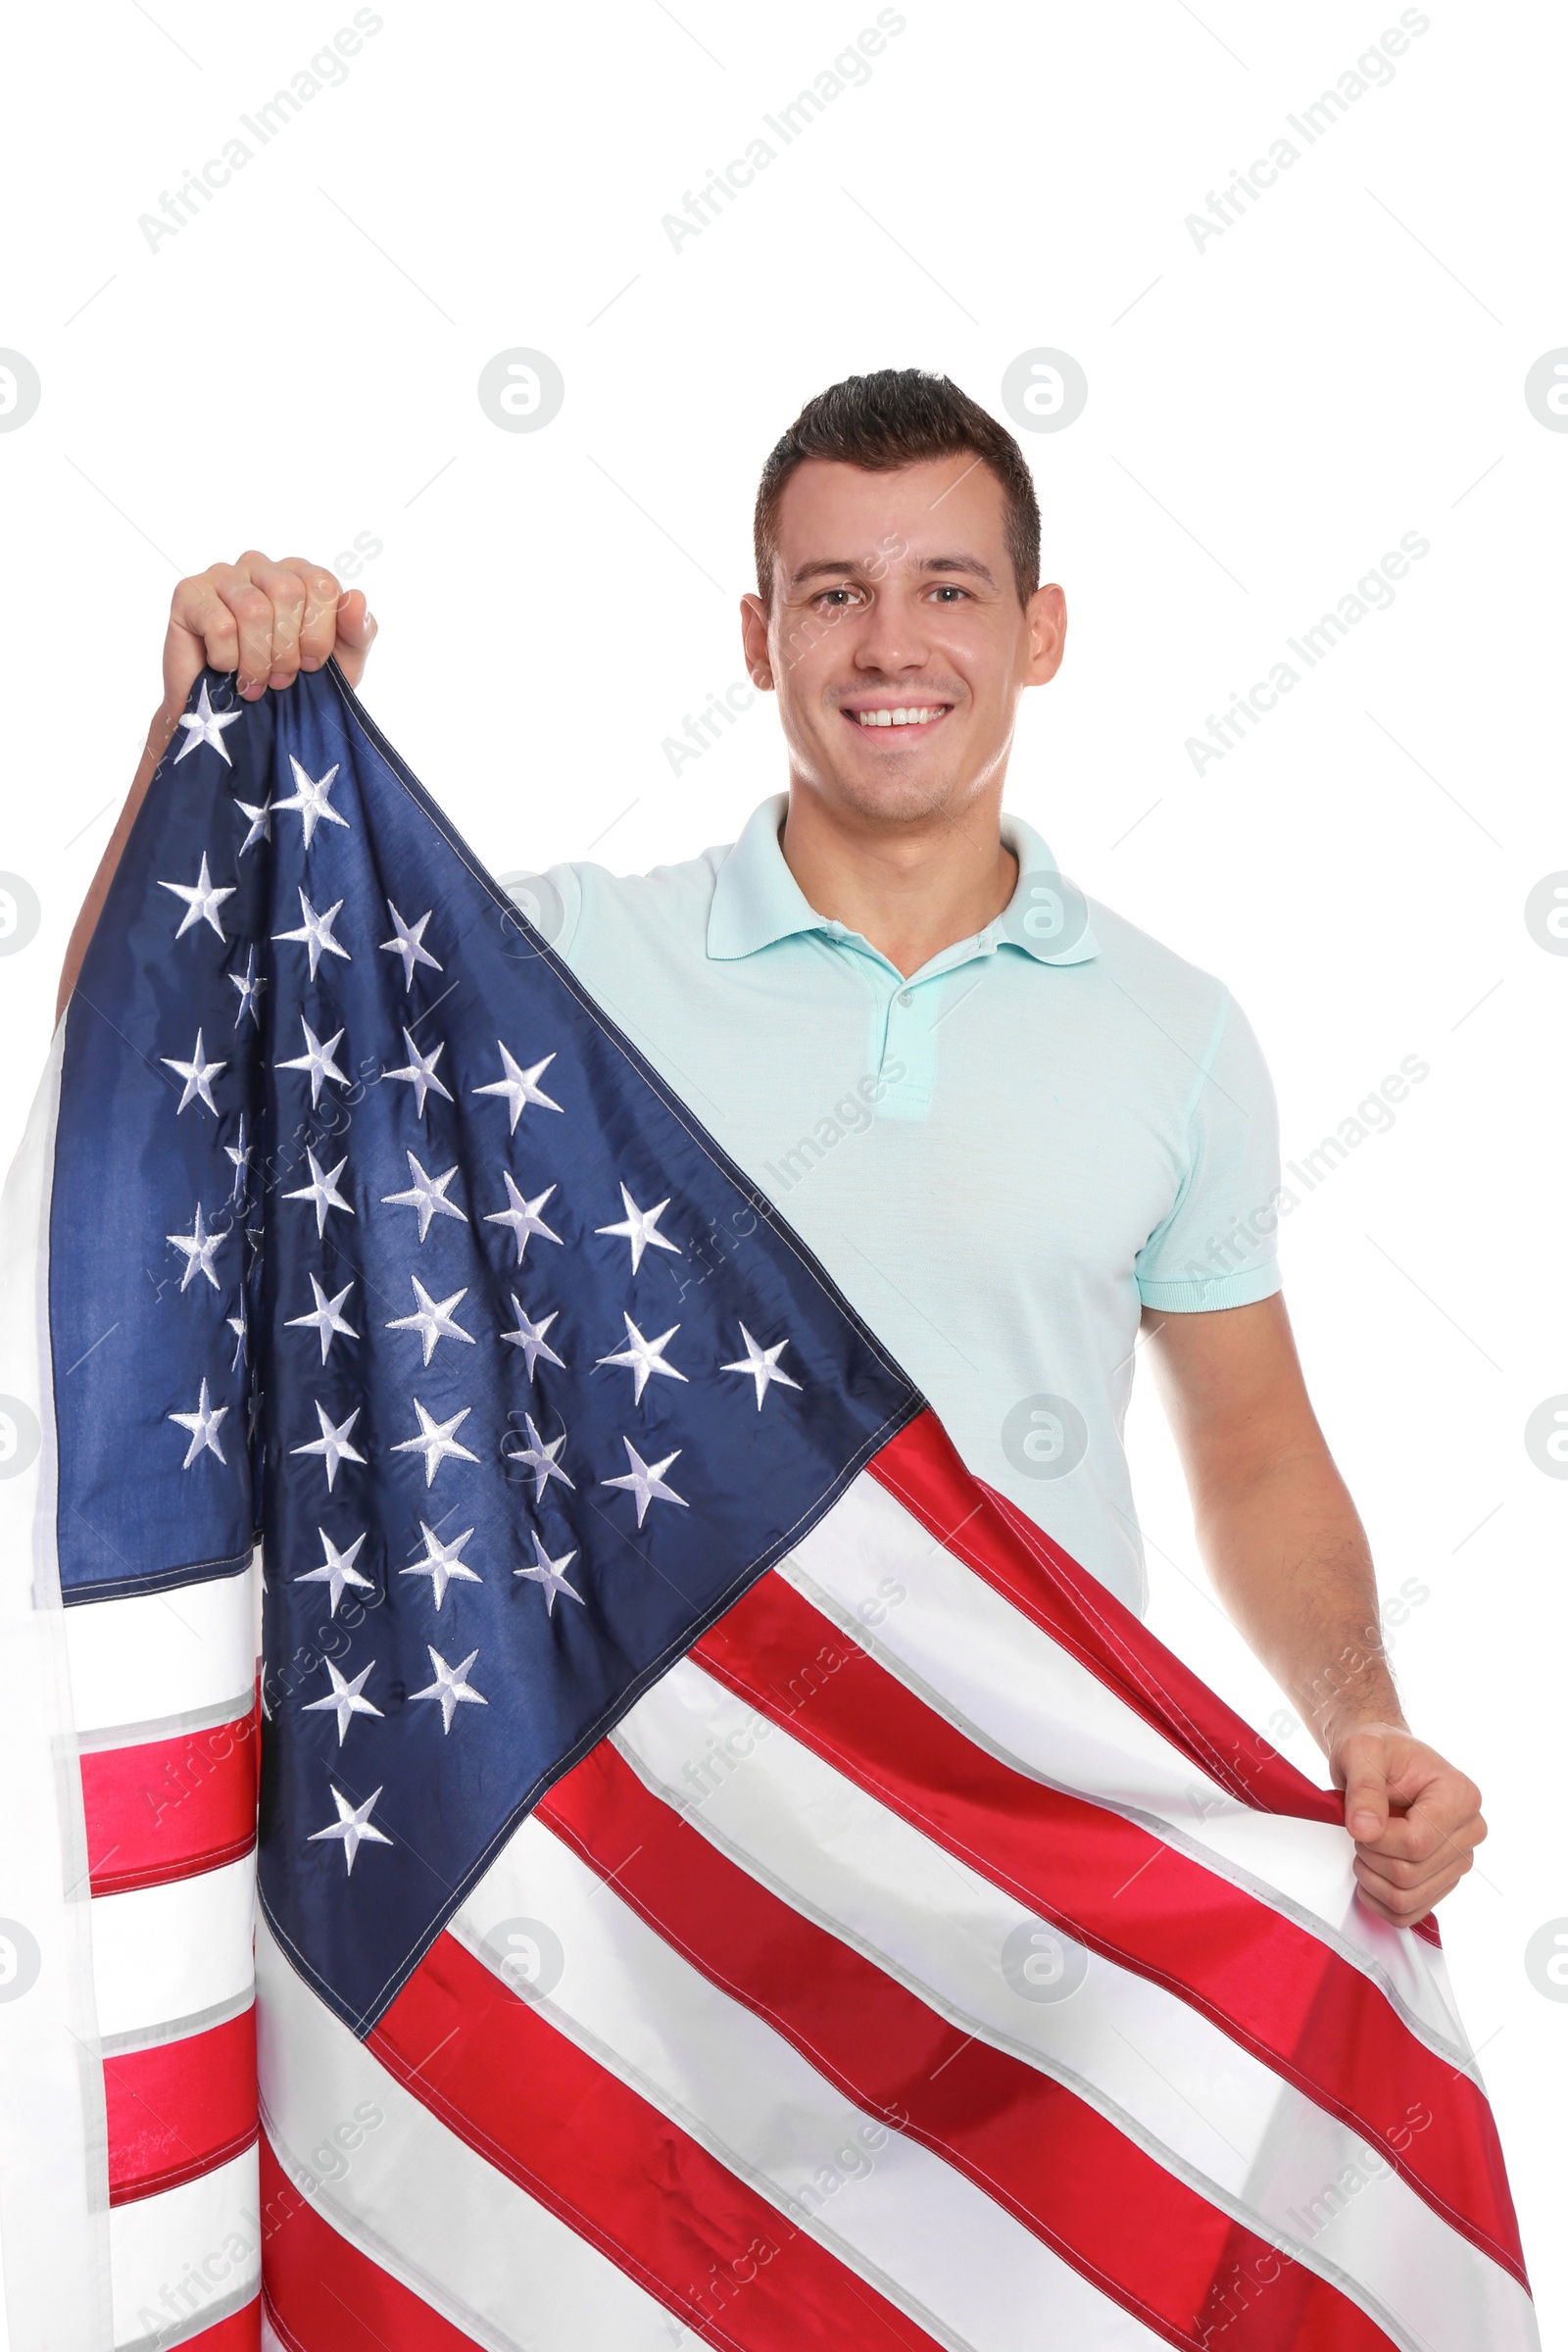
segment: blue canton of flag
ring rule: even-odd
[[[325,2000],[361,2034],[369,2030],[517,1821],[750,1585],[802,1540],[921,1400],[810,1256],[482,871],[332,666],[247,707],[220,674],[204,673],[123,857],[77,989],[61,1084],[49,1280],[60,1382],[58,1534],[66,1602],[176,1589],[245,1568],[260,1532],[265,1585],[260,1884],[270,1928]]]

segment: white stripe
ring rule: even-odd
[[[160,2352],[251,2302],[260,2288],[261,2246],[258,2223],[258,2152],[256,2146],[186,2184],[113,2208],[109,2221],[114,2274],[115,2342],[122,2348],[155,2342]]]
[[[300,1979],[260,1917],[257,1928],[259,2048],[264,2122],[284,2170],[332,2228],[459,2328],[495,2352],[583,2352],[587,2346],[636,2352],[704,2352],[699,2339],[614,2264],[464,2143],[390,2076]],[[336,2128],[369,2108],[383,2117],[349,2154],[312,2171],[311,2151],[334,2151]]]
[[[621,1722],[613,1741],[643,1780],[731,1860],[907,1986],[960,2027],[1062,2080],[1178,2178],[1353,2296],[1398,2340],[1436,2352],[1534,2343],[1528,2299],[1507,2274],[1457,2234],[1362,2141],[1170,1991],[1062,1939],[1088,1966],[1077,1991],[1057,2002],[1020,1995],[1003,1973],[1003,1951],[1030,1915],[688,1660],[669,1671]],[[1347,2196],[1334,2188],[1347,2168],[1365,2182]]]
[[[1423,1941],[1375,1918],[1355,1897],[1352,1841],[1340,1826],[1269,1815],[1242,1802],[1197,1766],[1049,1635],[936,1541],[886,1488],[864,1473],[776,1572],[958,1729],[1019,1769],[1124,1813],[1326,1940],[1378,1984],[1450,2063],[1464,2066],[1471,2056],[1441,1958]]]
[[[169,1884],[93,1898],[91,1912],[100,2033],[106,2037],[134,2033],[237,1999],[252,1983],[251,1939],[255,1858],[253,1853],[223,1867]]]
[[[87,1733],[122,1725],[141,1726],[238,1699],[237,1713],[249,1711],[255,1675],[253,1566],[247,1571],[152,1593],[76,1604],[64,1611],[77,1727]]]
[[[552,1926],[567,1956],[561,1980],[536,2005],[548,2021],[686,2131],[715,2157],[941,2342],[974,2351],[1149,2352],[1163,2340],[1105,2297],[952,2166],[850,2101],[767,2024],[718,1990],[538,1821],[530,1820],[515,1833],[451,1924],[451,1933],[501,1975],[501,1963],[484,1938],[508,1918],[534,1918]]]
[[[101,2352],[112,2340],[109,2241],[102,2187],[106,2132],[102,2076],[97,2062],[85,1836],[74,1743],[66,1632],[55,1550],[56,1464],[48,1299],[50,1189],[64,1027],[61,1023],[0,1204],[0,1396],[17,1398],[40,1429],[40,1448],[30,1464],[6,1435],[0,1492],[0,1801],[6,1817],[0,1964],[14,1996],[0,2003],[0,2219],[9,2352]],[[15,1962],[31,1974],[34,1951],[38,1969],[28,1989],[16,1992]]]

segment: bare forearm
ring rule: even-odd
[[[1197,1499],[1196,1516],[1200,1548],[1225,1607],[1328,1754],[1347,1730],[1361,1722],[1403,1725],[1402,1712],[1382,1639],[1376,1583],[1367,1541],[1352,1501],[1326,1448],[1314,1446],[1216,1487]]]
[[[146,743],[128,793],[114,831],[104,851],[69,941],[58,994],[55,1016],[57,1024],[78,977],[84,956],[126,842],[154,773],[177,722],[177,714],[160,708],[150,724]]]

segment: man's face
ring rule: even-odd
[[[990,467],[965,454],[882,473],[824,460],[808,460],[793,473],[781,495],[771,603],[748,595],[742,604],[747,659],[755,682],[777,690],[794,785],[819,795],[842,815],[897,829],[935,815],[950,816],[1001,785],[1021,690],[1054,676],[1061,656],[1066,614],[1060,588],[1045,586],[1021,607],[1005,541],[1004,493]]]

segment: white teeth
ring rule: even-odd
[[[859,723],[864,726],[910,725],[928,723],[940,715],[941,706],[890,710],[862,710],[857,713]]]

